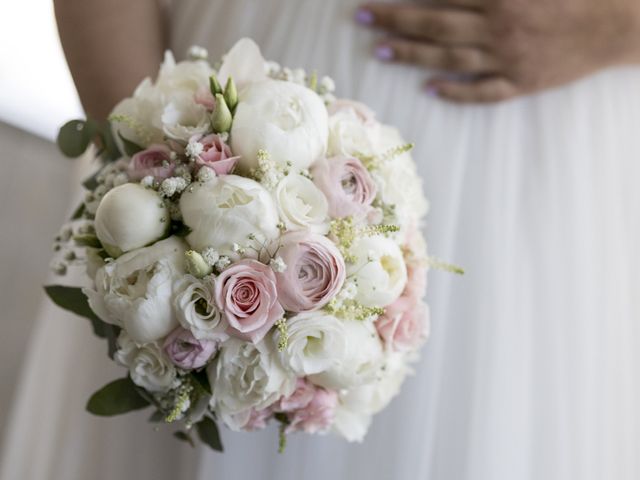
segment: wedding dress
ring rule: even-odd
[[[291,67],[299,66],[334,77],[341,96],[362,100],[375,109],[380,120],[398,126],[407,139],[416,143],[414,153],[432,206],[427,231],[432,253],[466,267],[464,278],[431,271],[429,299],[432,310],[432,335],[414,375],[407,381],[400,395],[375,419],[365,443],[353,445],[335,437],[290,436],[287,452],[278,456],[276,428],[249,435],[222,430],[226,451],[223,455],[200,448],[194,451],[145,423],[147,413],[106,420],[91,417],[82,410],[88,394],[122,372],[107,361],[104,349],[85,323],[47,305],[30,347],[3,454],[0,480],[222,479],[515,480],[637,480],[640,476],[640,413],[640,376],[634,370],[640,363],[640,296],[633,290],[640,285],[640,68],[607,71],[556,90],[494,106],[456,106],[428,96],[419,89],[426,73],[418,68],[377,63],[369,53],[375,35],[351,23],[357,0],[183,0],[172,3],[171,24],[172,47],[179,56],[192,44],[204,45],[216,59],[240,37],[251,36],[261,45],[265,57]]]

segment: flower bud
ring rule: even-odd
[[[188,272],[192,275],[197,278],[202,278],[212,273],[213,269],[204,259],[201,254],[194,250],[190,250],[185,252],[186,262],[186,267]]]
[[[214,74],[210,76],[209,81],[210,90],[212,95],[215,96],[215,95],[223,93],[222,87],[221,86],[215,74]]]
[[[222,94],[216,94],[216,108],[212,120],[212,126],[215,133],[221,133],[228,132],[231,128],[233,118],[228,106]]]
[[[233,111],[238,103],[238,95],[235,83],[232,77],[229,77],[226,83],[224,93],[224,98],[230,110]]]

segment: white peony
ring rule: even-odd
[[[268,407],[283,396],[290,395],[295,388],[296,377],[282,367],[276,350],[270,336],[255,345],[238,339],[232,338],[223,344],[215,362],[208,367],[207,371],[212,389],[211,407],[230,429],[239,430],[246,424],[252,409],[258,410]]]
[[[391,239],[379,235],[363,237],[354,244],[351,251],[355,257],[356,261],[348,265],[347,275],[357,283],[357,292],[355,299],[365,306],[372,307],[383,307],[389,305],[401,295],[407,282],[407,271],[401,248]]]
[[[128,368],[133,382],[137,385],[152,392],[164,392],[176,387],[178,383],[176,369],[161,349],[154,343],[139,346],[129,337],[125,331],[122,331],[118,339],[118,349],[115,353],[114,357],[115,361]]]
[[[326,197],[310,179],[298,174],[290,174],[281,180],[275,190],[274,194],[277,207],[281,218],[288,230],[296,230],[305,229],[317,233],[326,234],[329,228],[328,221],[328,203]]]
[[[221,67],[218,74],[218,79],[222,85],[225,85],[228,78],[231,77],[239,89],[250,83],[262,81],[267,78],[265,71],[266,70],[265,61],[257,44],[252,40],[248,38],[242,38],[235,44],[225,56]]]
[[[96,234],[102,245],[111,256],[115,257],[132,250],[151,244],[166,235],[170,224],[170,217],[169,212],[161,198],[155,191],[147,189],[138,184],[127,183],[111,189],[102,199],[98,207],[95,218],[95,226]]]
[[[122,101],[115,107],[111,115],[114,120],[112,124],[115,138],[123,151],[121,136],[143,147],[162,141],[165,135],[178,140],[188,141],[191,135],[206,132],[209,127],[209,119],[206,109],[195,102],[195,95],[199,90],[208,89],[209,78],[213,71],[206,61],[194,61],[176,62],[171,52],[167,51],[155,84],[148,77],[136,89],[133,96]]]
[[[173,308],[174,282],[185,273],[184,261],[185,243],[177,237],[170,237],[151,246],[132,251],[107,264],[98,270],[95,280],[95,290],[83,289],[92,309],[103,321],[123,327],[132,339],[138,343],[143,344],[161,339],[173,330],[178,324]]]
[[[330,366],[323,371],[309,376],[311,382],[329,389],[341,389],[354,387],[371,381],[376,378],[382,366],[382,362],[384,358],[382,344],[372,322],[356,320],[343,320],[343,332],[346,349],[338,356],[334,357]],[[316,346],[312,343],[306,345],[310,352],[317,348],[329,351],[333,347],[328,344],[329,339],[321,338]]]
[[[231,146],[235,155],[241,155],[239,167],[245,171],[257,166],[257,155],[260,149],[266,150],[274,161],[283,166],[289,163],[294,169],[303,170],[325,154],[328,134],[328,116],[326,108],[319,96],[314,92],[306,87],[289,82],[269,79],[261,82],[251,83],[239,92],[239,100],[231,131]]]
[[[201,251],[211,246],[221,255],[235,256],[234,244],[247,248],[247,254],[253,253],[248,247],[260,248],[261,244],[276,239],[279,233],[277,226],[279,221],[277,210],[270,193],[255,181],[235,175],[224,175],[202,184],[194,184],[183,193],[180,204],[183,221],[191,230],[187,238],[188,243],[196,250]],[[253,235],[256,240],[250,240],[248,235]]]
[[[332,431],[343,437],[350,442],[363,442],[372,420],[372,415],[364,412],[360,410],[360,405],[354,401],[350,401],[348,395],[342,395],[339,399],[338,405],[335,411],[334,420],[331,426]]]
[[[226,331],[228,324],[224,319],[222,312],[215,306],[214,295],[214,276],[208,276],[203,279],[198,279],[190,275],[186,275],[177,281],[174,287],[176,291],[175,302],[176,313],[179,321],[183,328],[190,330],[195,338],[224,341],[229,337]]]
[[[378,187],[378,195],[384,203],[395,206],[396,221],[402,228],[415,223],[427,214],[429,205],[422,188],[422,179],[418,174],[416,165],[410,153],[407,152],[380,162],[377,168],[372,171],[372,176]],[[380,155],[407,143],[401,136],[397,129],[387,126],[382,126],[380,133],[379,141]]]

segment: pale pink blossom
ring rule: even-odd
[[[196,162],[197,170],[202,167],[207,167],[213,169],[217,175],[225,175],[231,173],[239,160],[240,156],[233,156],[230,147],[223,141],[219,135],[215,134],[211,134],[197,140],[203,147],[202,152],[196,158]]]
[[[190,370],[200,368],[207,364],[218,348],[218,342],[216,341],[203,339],[199,340],[194,337],[190,331],[180,327],[178,327],[166,337],[163,346],[165,352],[174,365],[185,370]]]
[[[140,180],[147,176],[152,176],[160,180],[172,177],[176,167],[175,161],[172,159],[171,150],[168,146],[161,144],[155,144],[133,155],[129,164],[128,173],[131,180]]]

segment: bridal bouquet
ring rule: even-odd
[[[379,123],[366,105],[333,97],[333,80],[266,62],[253,42],[244,38],[213,68],[204,49],[193,46],[188,60],[176,63],[168,52],[155,82],[145,79],[131,96],[117,105],[105,125],[90,121],[71,121],[62,128],[57,142],[68,156],[80,156],[94,141],[102,167],[85,184],[85,200],[56,239],[54,269],[60,275],[79,265],[89,274],[85,285],[45,287],[55,303],[91,320],[95,333],[108,340],[110,357],[129,371],[126,376],[103,387],[87,402],[90,413],[107,416],[152,406],[151,421],[178,426],[175,437],[193,443],[195,434],[211,447],[221,450],[217,421],[234,430],[253,431],[278,422],[282,449],[288,433],[336,433],[351,441],[362,441],[373,415],[385,407],[399,389],[429,331],[428,308],[424,301],[428,256],[420,230],[427,207],[410,149],[396,129]]]

